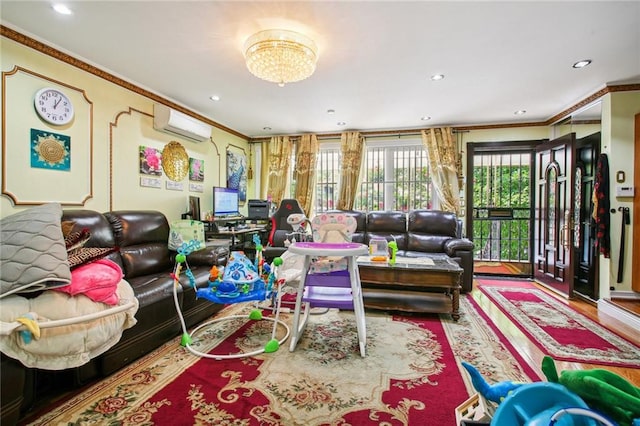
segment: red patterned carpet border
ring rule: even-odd
[[[640,368],[640,347],[609,330],[563,303],[556,298],[528,283],[491,281],[478,280],[480,290],[524,333],[544,352],[557,360],[634,368]]]

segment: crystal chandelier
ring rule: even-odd
[[[260,79],[276,83],[280,86],[293,82],[301,81],[312,75],[315,70],[318,55],[315,43],[309,38],[299,33],[286,30],[265,30],[257,33],[248,38],[244,46],[246,63],[250,72]]]

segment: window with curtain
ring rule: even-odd
[[[432,202],[433,198],[431,180],[429,175],[427,155],[420,138],[403,140],[368,141],[365,157],[365,170],[354,208],[361,211],[386,210],[408,211],[414,209],[433,208]],[[314,204],[314,214],[335,209],[340,171],[340,143],[325,142],[320,144],[320,149],[317,159],[316,190]],[[295,182],[291,183],[290,188],[295,188]],[[292,156],[292,165],[296,159]]]
[[[387,210],[408,211],[413,209],[432,208],[432,193],[431,180],[429,174],[427,153],[419,139],[403,141],[368,142],[365,160],[365,171],[355,203],[355,209],[364,211],[379,210]]]

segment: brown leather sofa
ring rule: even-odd
[[[28,413],[41,398],[51,398],[56,394],[78,387],[90,381],[110,374],[181,334],[181,328],[173,298],[173,280],[170,274],[174,268],[175,252],[168,250],[169,223],[162,213],[155,211],[115,211],[102,214],[91,210],[65,210],[62,221],[74,221],[74,231],[90,229],[91,239],[86,243],[85,247],[117,247],[117,251],[107,256],[122,267],[124,277],[132,287],[139,302],[139,308],[136,314],[137,324],[124,332],[120,341],[106,352],[80,367],[61,371],[48,371],[25,367],[18,361],[2,355],[0,371],[2,395],[0,424],[5,425],[14,424]],[[178,299],[187,327],[191,327],[210,317],[223,307],[205,300],[195,298],[195,291],[190,285],[187,279],[183,276],[178,293]],[[188,256],[187,261],[194,275],[197,287],[207,287],[211,265],[225,265],[229,254],[226,248],[217,247],[194,252]]]
[[[432,254],[445,254],[457,262],[463,268],[462,292],[468,292],[472,290],[473,270],[473,242],[466,238],[462,238],[462,224],[454,213],[435,210],[414,210],[407,213],[398,211],[373,211],[368,213],[350,210],[345,212],[356,218],[357,225],[356,231],[352,237],[352,241],[369,245],[370,240],[374,238],[384,238],[389,241],[396,240],[398,247],[397,256],[414,257],[428,256]],[[362,284],[365,289],[367,284]]]

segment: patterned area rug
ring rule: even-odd
[[[219,361],[195,357],[179,345],[178,338],[56,407],[48,407],[46,413],[30,424],[114,424],[137,425],[161,424],[184,425],[202,424],[233,425],[455,425],[455,408],[475,392],[459,362],[464,360],[476,366],[489,381],[526,381],[539,380],[540,375],[522,362],[518,355],[512,355],[509,344],[474,309],[463,295],[461,302],[462,318],[456,323],[448,316],[397,316],[367,312],[367,357],[359,356],[353,313],[332,310],[325,314],[311,316],[305,334],[293,353],[283,346],[278,352],[237,360]],[[249,350],[264,343],[270,336],[272,322],[221,321],[194,338],[198,350],[221,353],[234,347]],[[235,305],[223,310],[222,316],[248,311],[246,306]]]
[[[491,281],[478,280],[480,289],[521,330],[543,351],[555,359],[564,361],[635,368],[640,368],[640,348],[571,308],[554,297],[528,283]]]

